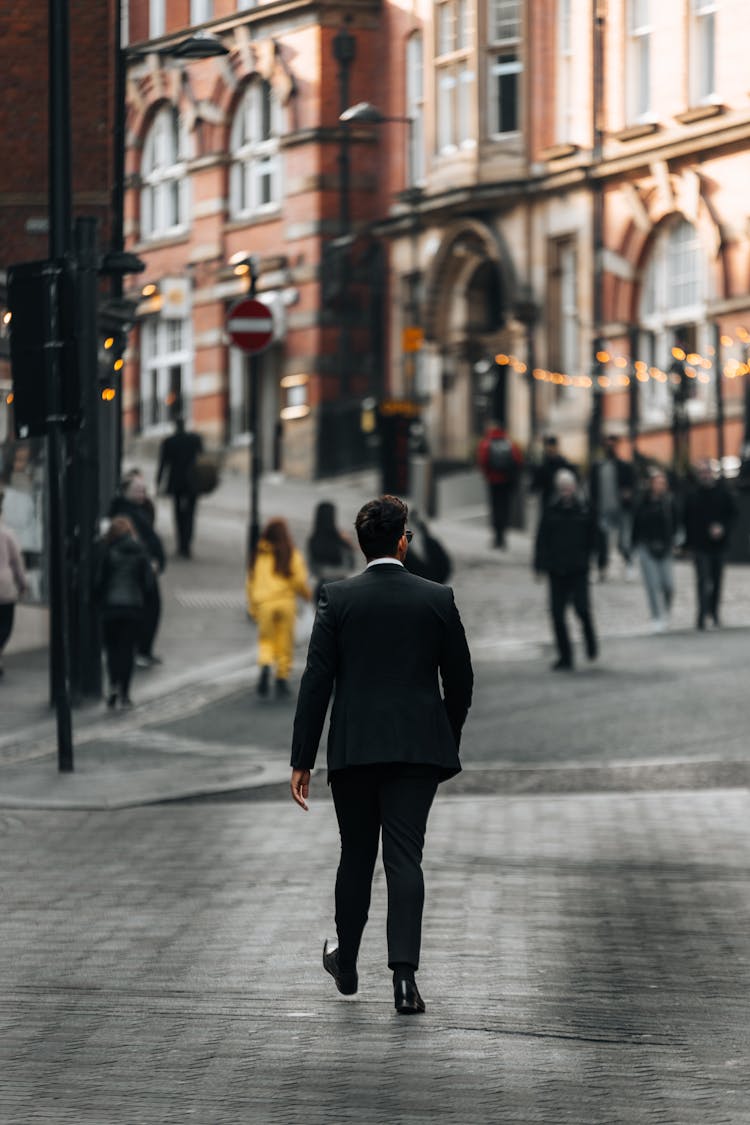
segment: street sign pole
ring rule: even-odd
[[[250,395],[248,424],[250,437],[249,474],[250,508],[247,547],[247,564],[251,567],[260,533],[259,518],[260,441],[258,431],[258,400],[260,369],[259,356],[271,344],[273,337],[273,317],[270,309],[255,297],[257,282],[257,264],[251,260],[249,299],[242,300],[229,311],[228,330],[232,343],[250,356],[249,372],[250,382]]]
[[[62,415],[63,366],[60,351],[59,295],[56,288],[57,301],[49,325],[49,337],[54,343],[50,350],[51,419],[48,432],[48,478],[50,517],[50,676],[57,723],[58,769],[62,772],[72,772],[74,768],[70,689],[70,659],[68,625],[68,591],[66,534],[66,447]],[[61,261],[70,255],[72,240],[72,191],[70,145],[70,128],[69,9],[67,0],[49,1],[49,250],[52,261]]]

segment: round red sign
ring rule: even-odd
[[[273,336],[273,316],[270,308],[261,301],[254,298],[246,298],[237,303],[230,311],[227,322],[227,330],[233,345],[250,354],[261,352],[271,344]]]

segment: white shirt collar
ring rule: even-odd
[[[375,559],[368,562],[366,569],[370,568],[377,565],[390,564],[394,564],[403,567],[403,563],[395,557],[388,556]]]

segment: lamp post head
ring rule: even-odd
[[[376,106],[369,102],[363,101],[349,107],[340,114],[339,120],[343,122],[357,122],[375,124],[380,124],[389,120]]]
[[[163,47],[158,54],[179,59],[190,60],[202,59],[225,56],[230,53],[229,49],[224,45],[218,37],[208,31],[200,31],[174,46]]]

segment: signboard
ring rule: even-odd
[[[272,343],[274,326],[271,308],[255,298],[246,298],[239,302],[230,310],[227,322],[227,331],[233,344],[248,354],[256,354],[265,350]]]
[[[424,341],[424,334],[423,329],[417,326],[408,326],[403,329],[402,336],[402,351],[406,353],[412,353],[420,350]]]

